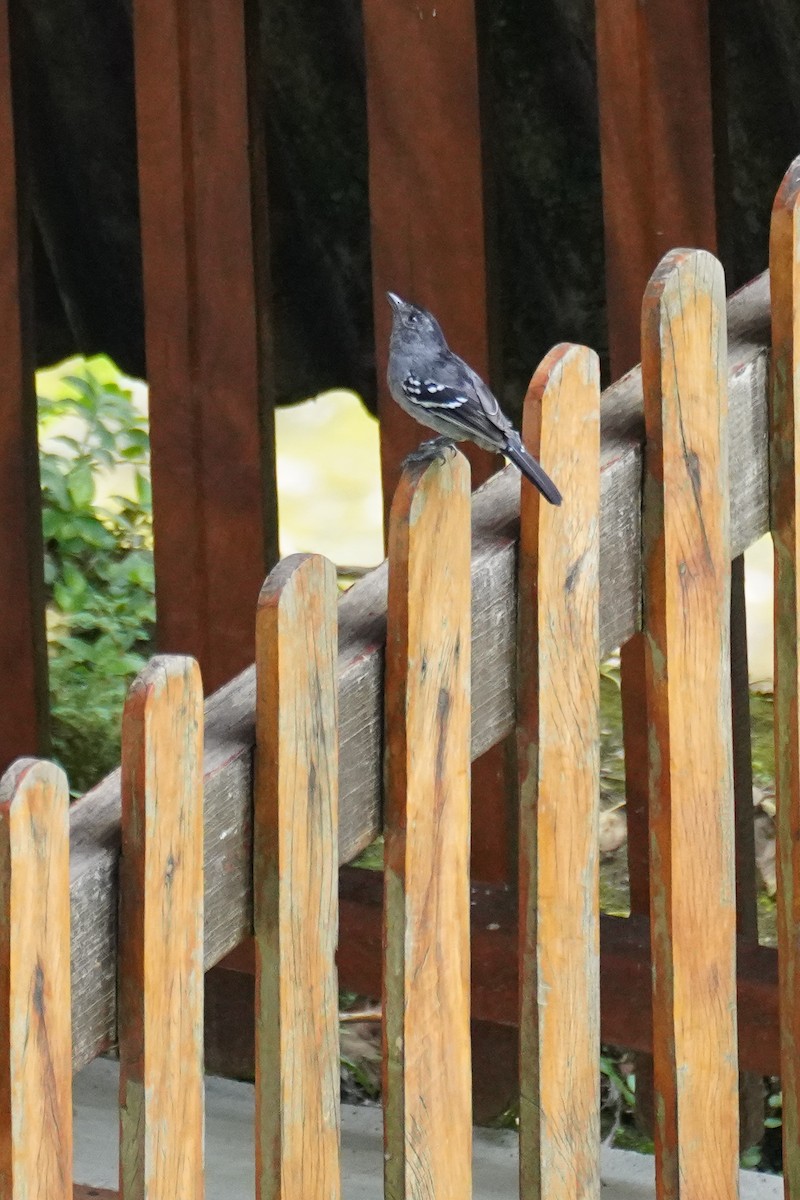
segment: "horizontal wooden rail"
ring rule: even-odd
[[[251,802],[256,678],[251,667],[207,701],[204,762],[206,895],[205,963],[211,967],[251,930]],[[82,1066],[113,1039],[115,1027],[116,877],[119,851],[120,777],[115,772],[72,807],[71,822],[72,970],[74,1005],[74,1066]],[[338,668],[340,719],[340,862],[350,861],[379,832],[380,820],[383,648],[386,620],[386,570],[384,565],[357,583],[341,601]],[[472,753],[473,759],[509,734],[513,729],[516,557],[520,476],[508,469],[493,478],[474,496],[472,562],[473,628],[472,701]],[[601,651],[606,652],[622,643],[639,627],[641,606],[641,558],[640,525],[643,431],[641,374],[638,367],[605,392],[602,400],[601,507]],[[731,508],[731,553],[736,556],[768,530],[767,439],[767,375],[769,352],[769,283],[765,273],[728,301]]]
[[[652,1050],[652,987],[649,918],[642,916],[621,917],[600,915],[601,970],[601,1034],[603,1042],[642,1051]],[[473,884],[471,902],[472,1019],[515,1027],[518,1021],[517,898],[508,887]],[[739,1058],[742,1069],[765,1074],[779,1073],[779,1045],[777,995],[777,951],[740,937],[737,948],[739,1037]],[[381,901],[381,874],[346,866],[340,873],[340,912],[343,925],[346,921],[351,935],[339,948],[338,961],[341,984],[364,995],[380,995]],[[252,973],[252,949],[250,943],[228,961],[237,969]]]

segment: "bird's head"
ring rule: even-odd
[[[407,345],[419,341],[429,346],[433,343],[442,346],[446,345],[442,330],[434,316],[424,308],[402,299],[393,292],[388,292],[387,296],[393,312],[392,341],[402,343]]]

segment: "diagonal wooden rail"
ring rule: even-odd
[[[250,897],[252,761],[254,741],[255,681],[251,667],[207,701],[204,764],[205,791],[206,899],[205,962],[210,967],[235,946],[251,929]],[[85,1064],[113,1038],[115,1022],[116,876],[119,847],[120,783],[116,772],[72,807],[71,818],[72,967],[75,1021],[74,1066]],[[386,621],[386,566],[357,583],[341,601],[338,676],[341,723],[340,764],[340,862],[348,862],[379,832],[380,807],[383,650]],[[473,596],[472,739],[473,759],[513,730],[516,538],[518,525],[519,477],[510,468],[491,479],[473,499],[472,591]],[[641,377],[638,367],[605,392],[602,399],[601,498],[601,653],[618,646],[640,626],[641,566],[640,523],[643,431]],[[728,301],[728,371],[731,430],[731,554],[739,554],[768,530],[767,441],[767,376],[769,352],[769,283],[765,273]]]

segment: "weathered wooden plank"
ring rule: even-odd
[[[216,963],[252,929],[250,907],[252,758],[254,742],[255,681],[252,667],[209,699],[206,706],[205,777],[206,914],[205,965]],[[119,775],[117,771],[71,808],[74,1049],[76,1067],[86,1062],[113,1037],[117,859],[119,851]],[[382,566],[358,583],[340,601],[338,676],[340,713],[340,860],[349,861],[380,829],[383,651],[386,623],[386,567]],[[510,469],[492,478],[473,498],[472,593],[473,597],[472,758],[512,732],[514,651],[516,631],[515,570],[519,475]],[[639,626],[641,599],[640,522],[643,430],[640,371],[636,370],[602,396],[601,503],[601,654],[624,642]],[[739,553],[768,530],[766,385],[769,338],[768,278],[763,275],[728,302],[732,553]]]
[[[595,11],[609,338],[611,366],[615,378],[639,360],[639,318],[641,297],[648,279],[662,255],[677,244],[717,251],[715,158],[709,13],[709,0],[650,0],[644,5],[637,0],[596,0]]]
[[[256,1195],[262,1200],[336,1200],[340,1197],[338,988],[335,958],[338,927],[338,745],[336,671],[338,587],[335,566],[323,557],[296,555],[275,567],[261,591],[256,622],[257,730],[253,867],[256,987]]]
[[[533,376],[525,402],[523,436],[533,455],[558,463],[566,503],[558,510],[540,500],[537,490],[523,484],[520,505],[517,720],[519,789],[520,1119],[520,1194],[526,1200],[557,1194],[565,1200],[588,1200],[599,1192],[599,1099],[597,1060],[600,1045],[599,940],[599,640],[600,378],[597,354],[583,347],[562,345],[551,351]]]
[[[387,516],[400,475],[402,460],[427,436],[420,425],[400,410],[389,395],[385,380],[391,315],[385,292],[390,289],[433,310],[454,347],[486,379],[489,375],[488,316],[482,145],[475,6],[472,0],[452,0],[447,4],[387,4],[380,0],[365,0],[363,11],[366,65],[372,270],[383,488]],[[478,483],[501,464],[496,457],[471,446],[467,451]],[[414,86],[410,88],[405,73],[397,70],[398,47],[404,59],[414,64]]]
[[[119,1017],[120,1101],[120,1194],[127,1200],[171,1200],[177,1196],[203,1196],[204,1110],[203,1069],[203,905],[202,686],[199,668],[193,659],[166,656],[153,659],[132,684],[125,706],[122,729],[122,853],[120,861]]]
[[[784,1172],[787,1197],[800,1197],[800,947],[796,936],[800,919],[800,782],[800,657],[797,650],[800,633],[800,590],[798,584],[800,565],[800,494],[798,487],[800,420],[800,156],[785,175],[773,207],[770,242],[773,353],[770,396],[771,522],[775,556],[774,577],[775,610],[774,699],[777,836],[778,958],[781,1023],[781,1076],[785,1100],[783,1119]]]
[[[643,524],[645,657],[648,717],[651,723],[650,776],[651,885],[656,1176],[658,1200],[736,1197],[738,1193],[738,1093],[736,1023],[736,932],[730,654],[730,561],[724,279],[720,264],[706,251],[673,251],[662,260],[646,290],[641,321],[647,443]]]
[[[133,6],[136,67],[136,94],[147,367],[149,384],[159,648],[194,655],[200,662],[206,687],[213,691],[253,659],[253,605],[265,573],[278,554],[273,435],[263,330],[266,276],[256,279],[255,260],[263,270],[264,254],[253,246],[244,6],[240,3],[195,3],[188,7],[173,0],[137,0]],[[261,139],[254,138],[259,169]]]
[[[623,918],[600,915],[601,971],[601,1033],[604,1042],[649,1052],[652,1048],[652,986],[649,921],[644,915]],[[471,987],[473,1019],[515,1026],[519,1021],[517,899],[509,888],[473,884],[471,890]],[[739,1055],[742,1068],[762,1074],[779,1074],[779,1053],[776,951],[740,937],[737,948],[739,1027]],[[338,959],[342,985],[366,995],[378,995],[380,988],[382,878],[375,872],[346,867],[340,871],[340,902],[342,918],[346,915],[355,936],[340,947]]]
[[[68,896],[69,861],[68,786],[63,772],[52,764],[22,758],[10,768],[0,782],[0,1195],[9,1200],[67,1200],[72,1194],[72,1098],[69,943],[70,915]]]
[[[471,1192],[471,1093],[469,1012],[470,618],[470,469],[464,457],[449,450],[442,460],[406,466],[394,498],[389,529],[389,612],[386,660],[386,797],[384,889],[384,1034],[385,1190],[387,1200],[434,1200],[438,1195],[469,1196]]]
[[[39,477],[32,315],[33,302],[30,263],[30,211],[24,179],[25,156],[17,153],[25,113],[24,88],[27,78],[18,38],[14,36],[14,11],[9,12],[9,0],[0,0],[0,162],[4,163],[0,178],[0,409],[0,563],[0,691],[15,700],[0,706],[0,772],[20,755],[45,752],[48,714],[41,509]],[[15,46],[15,68],[12,81],[12,41]]]

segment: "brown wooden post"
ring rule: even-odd
[[[385,380],[391,314],[385,293],[390,289],[433,310],[454,349],[488,380],[487,273],[475,0],[415,4],[365,0],[363,11],[367,72],[370,210],[378,396],[385,509],[388,515],[403,458],[430,434],[398,408],[389,395]],[[498,457],[469,449],[475,485],[500,465]],[[413,63],[413,87],[407,71],[398,69],[399,61]]]
[[[378,396],[384,505],[387,519],[405,455],[433,434],[402,412],[389,395],[385,380],[391,314],[385,293],[389,288],[432,309],[440,321],[451,345],[488,381],[499,387],[489,342],[490,302],[475,0],[428,1],[422,5],[366,0],[363,7],[367,76],[370,212]],[[472,877],[493,882],[512,881],[515,873],[514,773],[506,745],[498,746],[474,762],[472,770]],[[492,1117],[505,1107],[516,1086],[516,1037],[508,1031],[476,1028],[474,1032],[476,1116]],[[473,487],[502,466],[502,459],[465,444],[461,446],[471,463]],[[408,73],[398,69],[398,56],[413,64],[414,87],[408,87]]]
[[[69,1200],[72,1196],[72,1053],[70,979],[69,824],[68,784],[62,771],[52,764],[19,759],[0,781],[0,1195],[9,1200]]]
[[[45,751],[48,703],[44,609],[43,563],[33,342],[28,198],[24,184],[26,171],[20,133],[24,125],[24,64],[19,61],[8,0],[0,0],[0,185],[0,457],[0,694],[14,701],[0,705],[0,772],[19,756]]]
[[[153,659],[132,684],[124,710],[122,736],[122,853],[120,863],[119,970],[120,1137],[120,1196],[125,1200],[172,1200],[177,1196],[204,1197],[203,968],[204,901],[202,752],[203,748],[203,697],[199,668],[192,659],[166,656]]]
[[[599,912],[599,519],[600,497],[600,375],[597,354],[583,347],[561,345],[550,352],[533,376],[525,403],[523,438],[534,455],[559,463],[561,483],[570,502],[559,509],[545,503],[534,488],[523,484],[520,519],[517,736],[520,794],[519,939],[520,1037],[520,1195],[525,1200],[546,1196],[583,1200],[600,1192],[598,1056],[600,1045]]]
[[[337,580],[334,565],[320,556],[294,555],[276,567],[262,588],[257,615],[257,746],[254,806],[254,908],[256,993],[256,1194],[259,1200],[338,1200],[341,1190],[339,1155],[339,1063],[338,992],[335,959],[338,928],[338,837]]]
[[[647,439],[643,549],[647,708],[650,721],[651,919],[656,1168],[658,1200],[737,1197],[739,1144],[736,985],[736,918],[730,654],[730,519],[728,489],[727,346],[723,271],[708,252],[673,251],[661,262],[646,291],[642,317],[643,387]]]
[[[211,692],[254,659],[253,607],[267,569],[277,556],[273,431],[263,325],[265,284],[260,228],[253,233],[244,4],[239,0],[182,4],[174,0],[136,0],[134,7],[137,112],[147,360],[150,400],[158,634],[161,649],[192,654],[201,664],[206,689]],[[255,193],[263,193],[261,139],[254,129]]]
[[[598,84],[606,259],[608,327],[612,374],[616,377],[639,361],[640,301],[651,273],[664,253],[678,244],[716,251],[717,229],[715,195],[709,0],[595,0]]]
[[[800,662],[797,645],[800,637],[800,542],[800,505],[797,439],[800,432],[800,156],[785,175],[774,204],[770,240],[770,277],[772,316],[771,400],[770,415],[771,524],[775,555],[775,753],[777,808],[777,852],[778,946],[781,1060],[783,1099],[783,1166],[787,1197],[800,1197],[800,1062],[797,1051],[800,1040],[800,949],[797,936],[800,919]]]
[[[390,525],[386,684],[386,831],[384,885],[384,1032],[385,1192],[387,1200],[433,1200],[440,1196],[462,1197],[471,1195],[470,977],[469,812],[471,614],[469,466],[463,456],[450,451],[444,461],[407,466],[395,496]]]

